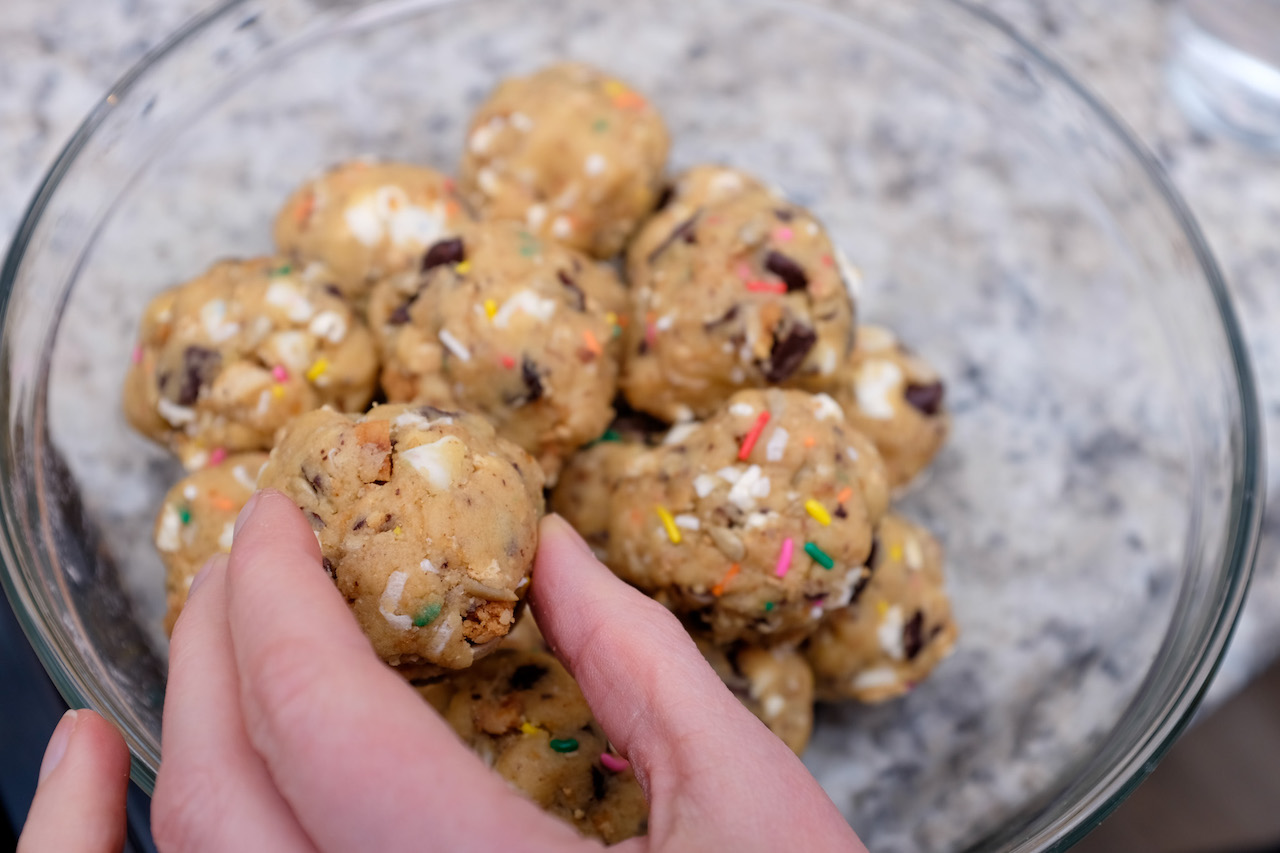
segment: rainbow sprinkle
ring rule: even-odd
[[[718,597],[722,595],[726,586],[740,573],[740,565],[737,563],[733,563],[723,577],[712,587],[711,591],[714,596]]]
[[[270,270],[270,276],[284,276],[289,275],[292,271],[292,266],[288,264],[284,264],[279,267]]]
[[[605,752],[600,755],[600,762],[604,767],[612,772],[619,773],[624,771],[630,766],[628,760],[619,756],[614,755],[611,753]]]
[[[278,399],[283,398],[285,394],[284,388],[280,385],[276,383],[271,390],[272,396]]]
[[[833,559],[823,551],[813,542],[808,542],[804,545],[804,549],[814,561],[818,562],[824,569],[831,570],[834,565]]]
[[[142,362],[143,356],[143,349],[140,344],[133,348],[131,356],[132,364],[136,365]]]
[[[825,527],[831,525],[831,518],[825,507],[815,499],[811,499],[806,500],[804,506],[809,515]]]
[[[582,335],[586,349],[593,355],[598,357],[602,354],[603,348],[593,333],[588,329],[584,329]]]
[[[468,260],[463,260],[455,265],[454,269],[459,274],[464,275],[470,271],[471,267],[471,262]]]
[[[774,230],[773,237],[780,242],[789,242],[793,237],[793,232],[790,227],[780,226]]]
[[[328,370],[329,366],[328,360],[324,357],[320,357],[315,361],[307,371],[305,375],[308,381],[314,382]]]
[[[901,545],[896,543],[890,547],[889,552],[890,561],[898,562],[902,561],[904,553]]]
[[[577,751],[579,747],[579,743],[575,738],[553,739],[548,742],[551,749],[559,753],[568,753]]]
[[[287,369],[282,365],[275,365],[271,371],[273,378],[276,382],[283,383],[289,380],[289,374]]]
[[[681,534],[671,514],[665,507],[658,505],[655,509],[666,531],[667,536],[672,544],[680,544],[682,540]]]
[[[501,358],[501,364],[507,369],[513,369],[516,363],[514,358],[509,355],[503,355]]]
[[[181,523],[185,526],[190,524],[192,519],[192,514],[190,508],[186,507],[182,507],[178,512]]]
[[[392,531],[395,536],[400,536],[403,532],[401,525],[396,525]]]
[[[787,537],[782,544],[775,570],[776,576],[780,578],[785,577],[789,570],[794,550],[794,542],[791,537]]]
[[[738,457],[739,461],[746,461],[768,422],[771,414],[767,411],[762,411],[744,438],[739,450]]]
[[[485,313],[491,321],[497,313],[498,307],[495,300],[491,298],[485,300],[483,305]]]
[[[442,604],[439,602],[433,602],[425,606],[413,620],[413,624],[417,627],[424,627],[432,623],[440,614],[442,610]]]
[[[837,496],[838,503],[843,503],[851,497],[853,493],[853,488],[845,486]]]
[[[544,730],[537,726],[526,721],[521,723],[520,730],[527,735],[534,735],[543,732]]]
[[[783,282],[756,281],[748,281],[746,284],[746,290],[754,292],[763,292],[779,294],[783,294],[787,292],[786,286]]]
[[[214,466],[221,464],[227,457],[227,450],[223,447],[220,446],[213,449],[210,454],[209,461],[209,465]]]
[[[764,608],[766,612],[772,611],[774,607],[774,602],[770,601],[765,603]]]

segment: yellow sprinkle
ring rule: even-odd
[[[471,261],[464,260],[455,265],[455,270],[460,274],[466,274],[471,268]]]
[[[831,517],[821,503],[814,499],[809,499],[804,504],[805,508],[810,515],[823,526],[829,526],[831,522]]]
[[[394,535],[398,536],[402,535],[402,527],[398,525],[394,527],[393,532]]]
[[[608,80],[604,85],[604,92],[611,97],[615,97],[624,93],[627,91],[627,87],[617,80]]]
[[[605,319],[608,324],[612,326],[618,325],[618,316],[614,311],[610,311],[605,313]]]
[[[498,311],[496,301],[490,298],[484,301],[484,309],[487,316],[491,321]]]
[[[521,724],[520,728],[523,733],[527,735],[533,735],[541,732],[544,730],[526,721]]]
[[[904,554],[902,546],[899,544],[893,544],[889,550],[889,556],[892,561],[898,562],[902,561]]]
[[[272,393],[274,397],[278,399],[283,397],[285,393],[284,389],[281,385],[277,384],[272,386]]]
[[[305,374],[308,381],[313,382],[326,372],[329,366],[328,360],[323,357],[319,357],[310,367]]]
[[[670,512],[664,507],[659,505],[654,508],[661,520],[669,539],[672,544],[680,544],[681,540],[681,534]]]
[[[878,615],[882,617],[886,615],[889,609],[889,604],[885,601],[882,600],[877,602],[877,611]]]

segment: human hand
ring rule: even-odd
[[[292,503],[276,492],[263,492],[241,514],[230,558],[216,558],[198,577],[172,638],[160,769],[153,806],[153,830],[161,851],[217,850],[332,851],[397,848],[564,850],[599,848],[519,795],[479,760],[409,685],[377,659],[321,565],[312,530]],[[630,760],[650,802],[649,836],[620,844],[619,849],[864,849],[834,806],[796,757],[731,696],[669,611],[612,576],[561,518],[544,519],[530,602],[545,637],[575,678],[615,748]]]

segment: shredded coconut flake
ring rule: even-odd
[[[681,514],[674,517],[674,522],[676,526],[686,530],[695,531],[700,530],[700,520],[695,516],[691,514]]]
[[[778,426],[773,432],[769,440],[766,445],[766,460],[772,462],[780,461],[783,457],[789,440],[789,435],[788,431]]]
[[[890,658],[902,661],[905,657],[903,638],[904,619],[902,607],[894,604],[886,611],[877,628],[877,636],[881,647]]]
[[[493,320],[494,327],[506,329],[514,314],[521,311],[543,322],[549,321],[556,311],[556,301],[540,296],[529,289],[522,289],[507,299],[494,315]]]
[[[406,571],[395,571],[389,577],[379,602],[379,611],[390,624],[402,631],[408,631],[412,625],[412,620],[410,616],[393,612],[399,607],[408,575]]]
[[[861,672],[853,677],[852,684],[855,689],[871,689],[889,687],[895,687],[900,684],[900,680],[896,672],[891,667],[876,667]]]
[[[894,416],[894,407],[891,397],[902,385],[904,381],[903,373],[896,363],[886,360],[874,359],[863,362],[859,367],[854,378],[856,399],[859,410],[868,417],[876,419],[887,420]]]
[[[711,475],[705,474],[700,474],[695,479],[693,484],[695,491],[699,498],[705,498],[717,487],[716,478]]]
[[[272,282],[268,287],[265,297],[267,303],[284,310],[290,321],[299,323],[308,321],[314,315],[314,308],[311,303],[301,291],[290,282],[282,280]]]
[[[166,505],[163,510],[159,527],[156,533],[155,540],[156,547],[161,551],[169,553],[177,551],[180,547],[180,532],[181,522],[178,512],[170,505]]]
[[[760,467],[756,465],[751,465],[734,484],[728,495],[728,500],[744,511],[749,511],[754,508],[756,500],[768,497],[770,490],[770,482],[768,478],[763,476]]]

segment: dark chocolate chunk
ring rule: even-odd
[[[175,400],[179,405],[190,406],[196,402],[202,389],[213,381],[221,367],[221,355],[215,350],[191,345],[183,353],[183,365]]]
[[[414,300],[410,299],[399,306],[392,312],[388,319],[389,325],[404,325],[410,321],[410,309]]]
[[[678,225],[648,256],[648,262],[651,263],[677,241],[682,240],[690,245],[696,243],[696,225],[702,210],[698,210],[691,217]]]
[[[525,664],[516,668],[510,677],[508,684],[510,689],[514,691],[531,689],[549,671],[546,667],[536,664]]]
[[[570,276],[567,272],[562,270],[557,272],[557,276],[560,282],[570,291],[573,296],[575,308],[580,312],[585,310],[585,294]]]
[[[420,268],[422,272],[426,272],[438,266],[446,264],[456,264],[466,260],[465,247],[462,240],[458,238],[452,238],[437,242],[431,246],[425,254]]]
[[[671,184],[664,185],[657,199],[654,212],[660,211],[668,205],[674,196],[674,186]]]
[[[927,416],[933,416],[939,413],[943,402],[945,391],[943,383],[938,381],[925,384],[910,383],[907,387],[904,395],[907,402],[919,411]]]
[[[794,374],[800,367],[816,343],[817,337],[813,329],[800,325],[794,325],[779,338],[776,330],[769,361],[765,366],[765,375],[767,380],[772,383],[782,382]]]
[[[704,329],[710,331],[720,326],[725,325],[735,320],[739,312],[739,306],[735,304],[732,306],[720,317],[714,320],[704,323]]]
[[[844,519],[848,518],[848,513],[843,503],[839,503],[833,515],[837,518]]]
[[[912,661],[918,656],[925,644],[923,633],[923,615],[922,611],[917,610],[910,620],[903,627],[903,650],[907,660]]]
[[[771,249],[766,255],[764,265],[766,270],[779,277],[786,286],[788,292],[800,291],[806,289],[808,284],[808,278],[803,268],[794,260],[782,253]]]
[[[536,401],[542,397],[544,390],[536,363],[527,356],[523,356],[521,366],[521,377],[527,389],[526,404]]]
[[[325,528],[326,524],[322,518],[318,514],[313,511],[307,511],[307,515],[312,526],[315,530],[319,530]]]
[[[332,579],[336,580],[336,572],[331,561],[328,557],[322,557],[322,567],[329,576]]]
[[[874,569],[878,554],[879,544],[877,537],[872,537],[871,547],[865,562],[866,567],[870,570]]]
[[[361,517],[352,527],[352,531],[357,531],[362,529],[367,526],[367,521],[365,517]]]
[[[322,286],[324,291],[329,294],[345,301],[345,296],[336,283],[327,283]]]
[[[591,770],[592,786],[594,798],[598,801],[603,800],[606,795],[606,780],[602,771],[593,764]]]
[[[794,218],[794,213],[792,210],[785,208],[778,208],[773,211],[775,215],[780,221],[789,222]]]

